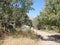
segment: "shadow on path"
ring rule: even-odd
[[[48,39],[44,39],[42,40],[49,41],[54,41],[60,43],[60,35],[52,35],[47,37],[49,38]]]

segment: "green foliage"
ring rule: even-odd
[[[28,11],[34,9],[30,6],[33,4],[32,0],[19,0],[22,8],[23,8],[25,12],[30,12]]]
[[[2,21],[6,22],[7,24],[7,25],[12,23],[12,21],[15,25],[16,26],[20,26],[21,27],[23,25],[30,25],[31,24],[29,20],[30,20],[28,16],[27,17],[27,13],[30,12],[28,11],[34,9],[31,7],[33,3],[32,0],[0,0],[0,19],[2,23]],[[18,2],[20,3],[19,6],[21,5],[21,7],[18,7],[16,3]],[[15,5],[16,4],[16,7],[12,5]],[[4,27],[7,28],[6,26]],[[5,20],[6,21],[4,21],[4,20]],[[8,30],[9,29],[7,29],[7,30]]]
[[[37,25],[41,24],[42,25],[47,25],[60,27],[60,10],[59,12],[60,8],[60,1],[58,0],[45,0],[45,2],[46,4],[44,9],[41,13],[40,11],[40,15],[38,17],[39,24]]]

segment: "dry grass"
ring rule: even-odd
[[[25,38],[19,37],[21,38],[15,38],[9,37],[5,39],[3,44],[1,45],[40,45],[40,39],[39,41],[35,40],[33,40],[29,38],[23,37]]]
[[[40,45],[40,42],[41,40],[37,38],[36,34],[33,34],[35,33],[30,31],[30,30],[25,31],[27,32],[23,32],[19,31],[14,33],[15,34],[9,33],[6,35],[5,36],[3,40],[0,40],[0,45]]]

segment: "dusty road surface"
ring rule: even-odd
[[[39,30],[32,28],[30,29],[35,32],[37,35],[40,35],[44,38],[42,39],[46,39],[51,38],[48,36],[59,35],[60,38],[60,33],[50,33]]]
[[[43,40],[40,40],[40,39],[36,41],[37,40],[33,40],[29,38],[14,38],[10,37],[5,39],[3,44],[1,45],[60,45],[60,41],[59,43],[60,39],[60,34],[54,33],[50,33],[42,31],[41,31],[31,28],[31,30],[35,32],[37,35],[41,35],[43,38]]]
[[[60,45],[60,43],[55,42],[51,41],[43,41],[42,40],[41,45]]]
[[[54,42],[55,41],[50,41],[38,40],[33,40],[29,38],[17,38],[7,37],[9,38],[5,39],[2,45],[60,45],[60,43]]]
[[[58,33],[50,33],[42,31],[41,31],[31,28],[31,31],[32,29],[35,33],[36,31],[36,34],[42,36],[43,39],[40,44],[43,45],[60,45],[60,34]]]

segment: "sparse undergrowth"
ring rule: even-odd
[[[18,38],[14,38],[10,36],[11,37],[6,38],[4,41],[3,45],[40,45],[40,39],[39,41],[33,40],[30,38],[22,37]]]
[[[19,31],[11,32],[2,33],[1,36],[0,40],[2,38],[3,39],[7,36],[11,36],[15,38],[25,37],[29,38],[28,37],[32,39],[39,39],[41,37],[37,37],[39,36],[33,31],[30,30],[32,29],[27,29],[25,30],[19,29]]]
[[[28,39],[28,37],[32,39],[39,39],[41,37],[38,37],[38,36],[35,32],[30,30],[30,29],[24,31],[22,30],[15,32],[15,34],[11,35],[15,38],[23,37],[27,37]]]
[[[11,41],[14,41],[14,40],[16,41],[15,39],[20,40],[18,42],[20,41],[22,45],[25,45],[23,43],[28,44],[28,45],[37,45],[37,44],[35,44],[35,41],[40,38],[35,33],[35,32],[30,30],[30,29],[26,30],[25,31],[23,30],[16,31],[13,33],[14,32],[6,33],[1,37],[3,40],[7,40],[7,42],[5,42],[5,45],[7,43],[7,45],[8,45],[8,44],[10,42],[9,40],[11,39],[8,40],[8,37],[12,37],[13,39]],[[3,44],[4,45],[4,42],[0,40],[0,45],[2,45]],[[13,43],[12,45],[14,44],[14,42]],[[33,40],[35,40],[34,42]],[[27,41],[26,43],[25,41]],[[20,45],[20,42],[19,45]],[[34,39],[32,40],[32,39]]]

